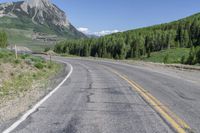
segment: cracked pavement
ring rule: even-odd
[[[200,129],[198,125],[200,121],[199,116],[200,108],[200,91],[198,85],[194,85],[189,82],[153,72],[148,69],[140,69],[123,65],[98,61],[94,61],[56,57],[56,59],[69,62],[73,66],[74,70],[71,76],[60,88],[56,93],[52,96],[35,112],[30,116],[14,130],[14,133],[91,133],[158,133],[169,133],[174,132],[168,125],[143,99],[139,94],[132,89],[130,85],[119,77],[103,67],[102,65],[113,68],[121,73],[126,75],[130,78],[137,82],[150,92],[164,104],[177,114],[183,119],[190,124],[194,131],[200,131]],[[190,107],[196,104],[196,107]]]

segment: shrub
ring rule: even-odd
[[[40,57],[32,57],[30,58],[33,62],[38,63],[40,62],[43,63],[46,61],[42,58]]]
[[[48,52],[50,49],[51,48],[47,47],[44,49],[44,52]]]
[[[52,69],[53,67],[51,63],[48,64],[48,69]]]
[[[25,54],[24,54],[20,56],[22,57],[20,58],[25,59],[27,58],[31,55]]]
[[[9,57],[7,56],[11,56],[14,55],[10,52],[4,49],[0,49],[0,58]]]
[[[35,77],[36,79],[36,74],[35,73],[32,75],[34,79]]]
[[[190,51],[189,56],[187,60],[186,64],[193,65],[195,64],[195,59],[196,61],[195,56],[196,58],[194,47],[192,47]]]
[[[44,68],[44,64],[40,62],[37,62],[34,66],[39,69],[43,69]]]
[[[185,56],[182,56],[181,59],[181,64],[185,64],[185,58],[186,60]]]
[[[8,40],[7,35],[4,31],[2,32],[0,32],[0,47],[2,48],[6,48],[8,44]]]
[[[4,56],[4,54],[0,52],[0,58],[3,58]]]
[[[165,55],[165,56],[163,60],[164,63],[167,64],[169,59],[169,54]]]
[[[20,60],[19,59],[15,59],[14,62],[16,64],[20,64]]]
[[[33,65],[35,63],[30,59],[25,59],[25,63],[29,65]]]
[[[196,63],[200,63],[200,47],[197,47],[196,50]]]

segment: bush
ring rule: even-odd
[[[40,62],[37,62],[34,66],[39,69],[43,69],[44,68],[44,64]]]
[[[8,40],[7,35],[4,31],[2,32],[0,32],[0,47],[2,48],[6,48],[8,44]]]
[[[168,54],[164,57],[163,61],[166,65],[167,64],[169,59],[169,55]]]
[[[0,52],[0,59],[4,57],[4,54]]]
[[[15,59],[14,62],[16,64],[20,64],[21,61],[19,59]]]
[[[53,67],[51,63],[48,64],[48,69],[52,69]]]
[[[200,63],[200,47],[197,47],[196,50],[196,63]]]
[[[49,47],[46,47],[44,50],[44,52],[47,52],[51,50]]]
[[[190,51],[189,56],[187,60],[186,64],[193,65],[195,64],[196,58],[195,59],[196,56],[195,51],[193,46]]]
[[[45,61],[43,58],[39,57],[32,57],[30,58],[33,62],[40,63],[38,62],[44,63]]]
[[[25,63],[29,65],[33,65],[35,63],[30,59],[25,59]]]
[[[21,59],[25,59],[29,57],[31,55],[26,54],[22,54],[24,55],[21,55]]]
[[[181,59],[181,64],[185,64],[185,58],[186,60],[185,56],[182,56]]]
[[[8,56],[12,56],[13,54],[9,51],[4,49],[0,49],[0,58],[2,58],[6,57],[7,59]]]
[[[32,76],[35,80],[37,77],[38,76],[34,73]]]

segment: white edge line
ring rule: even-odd
[[[47,95],[35,105],[29,110],[18,120],[14,123],[8,128],[1,133],[9,133],[11,132],[16,128],[24,121],[34,112],[50,97],[63,85],[65,81],[69,78],[73,71],[73,69],[72,65],[63,61],[58,61],[64,63],[70,66],[70,72],[68,74],[60,84]]]

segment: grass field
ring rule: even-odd
[[[147,58],[148,57],[143,57],[142,60],[150,62],[164,63],[164,62],[168,64],[177,63],[181,63],[181,59],[184,55],[186,60],[188,58],[190,49],[188,48],[174,48],[176,49],[163,50],[163,51],[151,53],[151,57]]]
[[[22,46],[26,47],[32,50],[33,51],[39,52],[44,51],[44,50],[46,47],[53,48],[55,44],[54,44],[47,42],[36,40],[32,40],[32,35],[35,33],[31,30],[26,30],[12,29],[4,28],[0,28],[0,31],[5,31],[7,33],[8,37],[8,41],[9,45],[13,45]]]

